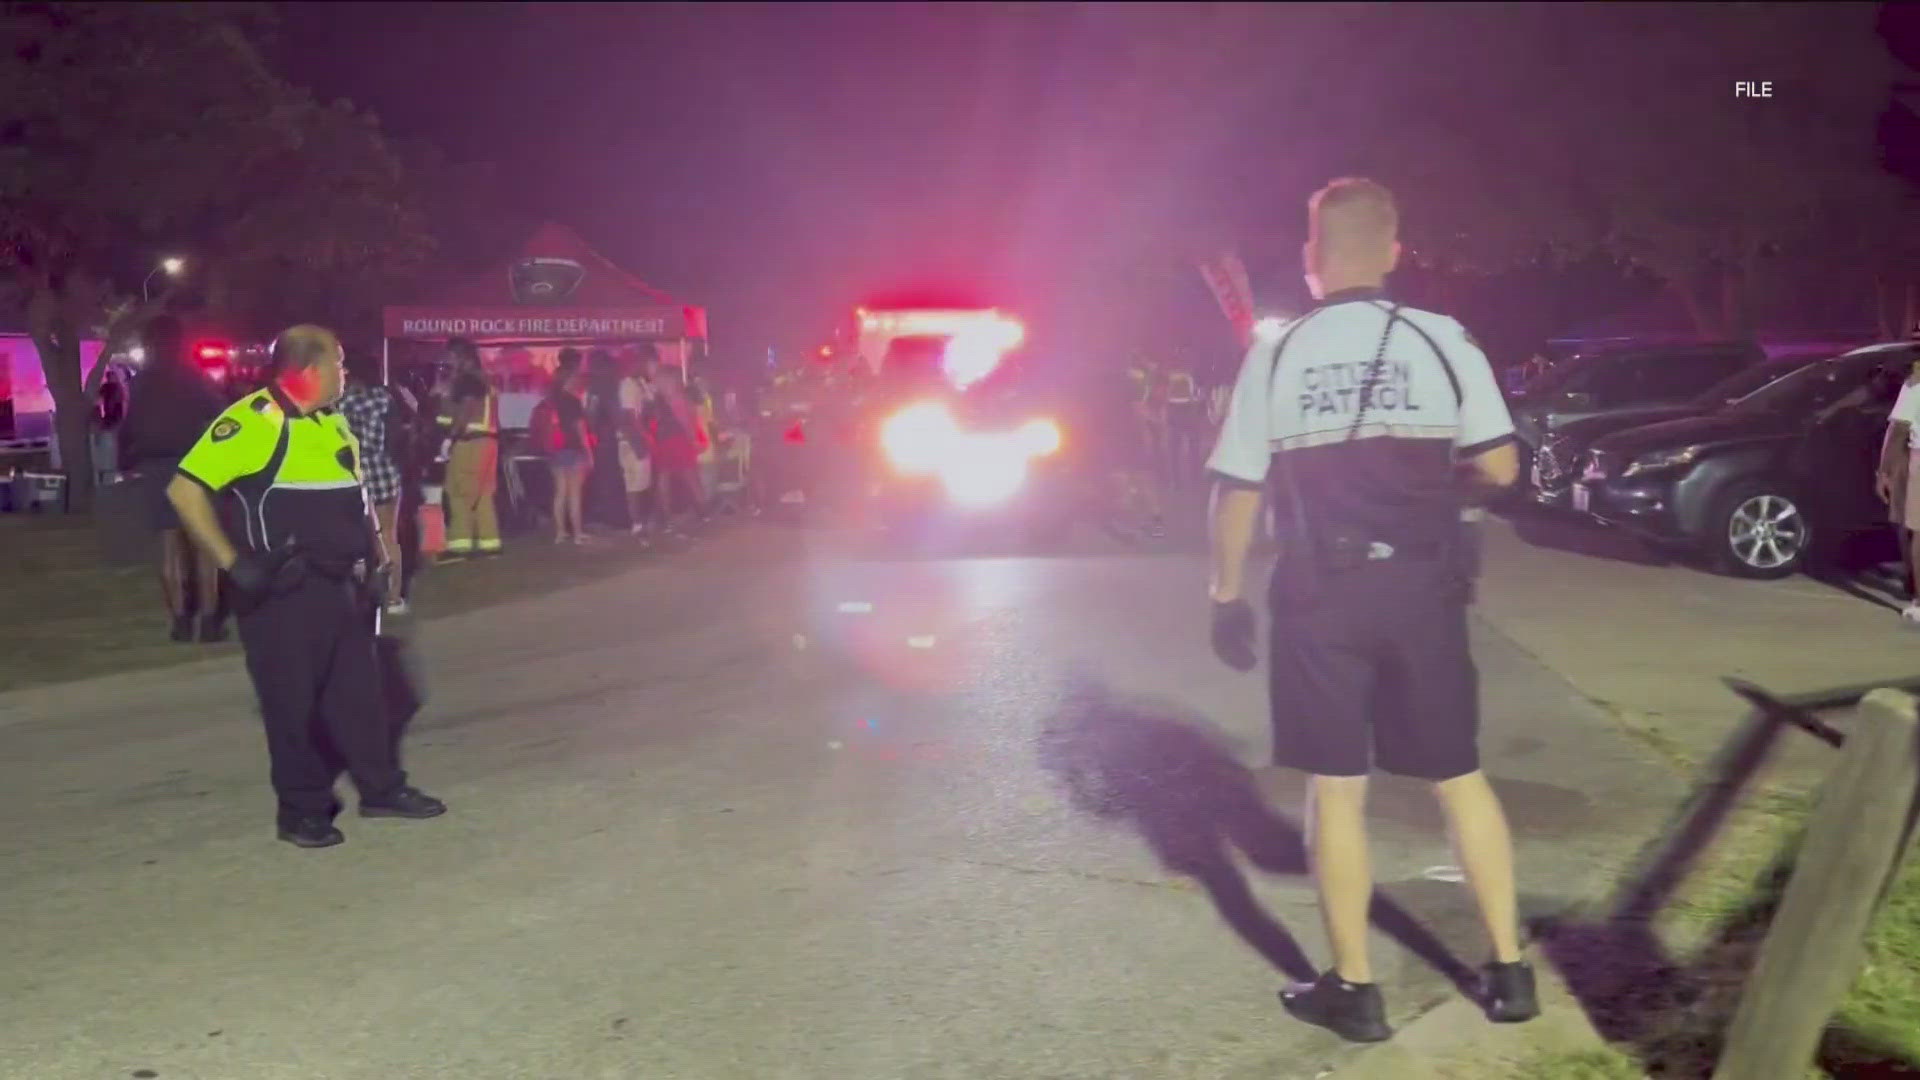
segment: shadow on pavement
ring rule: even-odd
[[[1529,545],[1597,558],[1648,566],[1669,566],[1676,561],[1668,555],[1626,533],[1571,516],[1533,508],[1507,512],[1507,517],[1517,536]]]
[[[1229,853],[1236,847],[1264,873],[1301,875],[1307,872],[1306,844],[1298,826],[1270,809],[1253,772],[1236,760],[1221,737],[1203,721],[1159,703],[1118,700],[1092,681],[1080,680],[1072,687],[1060,713],[1042,730],[1041,766],[1062,783],[1073,807],[1096,818],[1131,825],[1170,872],[1190,877],[1206,889],[1221,917],[1251,946],[1291,979],[1311,979],[1318,972],[1292,935],[1254,896],[1248,881]],[[1373,913],[1375,925],[1462,989],[1472,988],[1475,976],[1435,935],[1395,901],[1377,893]]]
[[[1654,925],[1737,807],[1754,798],[1747,790],[1784,737],[1801,737],[1795,726],[1818,735],[1829,727],[1797,705],[1777,700],[1744,683],[1735,689],[1754,706],[1745,720],[1704,767],[1690,797],[1628,867],[1612,897],[1582,916],[1538,921],[1533,927],[1546,959],[1554,965],[1605,1040],[1631,1048],[1658,1075],[1709,1075],[1721,1050],[1721,1038],[1738,1006],[1741,991],[1792,870],[1796,844],[1789,843],[1747,887],[1748,900],[1714,926],[1710,939],[1684,960],[1673,956]],[[1920,1078],[1920,1063],[1864,1034],[1835,1025],[1828,1029],[1816,1063],[1835,1078]]]
[[[1908,587],[1897,535],[1887,531],[1848,537],[1836,547],[1825,564],[1808,571],[1809,578],[1854,598],[1895,611],[1903,606]]]

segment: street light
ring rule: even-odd
[[[183,271],[185,264],[183,259],[179,257],[166,257],[149,273],[143,281],[142,289],[143,293],[143,301],[150,301],[149,287],[154,276],[163,272],[170,277],[178,278]]]

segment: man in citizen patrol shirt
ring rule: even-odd
[[[1291,987],[1281,995],[1289,1013],[1357,1042],[1390,1037],[1368,954],[1368,914],[1373,889],[1363,814],[1370,769],[1431,781],[1493,946],[1481,998],[1490,1020],[1517,1023],[1538,1014],[1532,969],[1521,960],[1510,832],[1499,800],[1479,767],[1477,674],[1469,649],[1466,609],[1473,577],[1462,511],[1511,485],[1517,471],[1512,424],[1486,357],[1456,320],[1391,302],[1382,284],[1399,259],[1397,208],[1390,192],[1373,181],[1344,178],[1313,195],[1304,264],[1317,307],[1253,344],[1242,367],[1209,469],[1215,476],[1212,594],[1214,647],[1224,661],[1244,672],[1254,666],[1255,619],[1244,593],[1244,568],[1265,492],[1275,510],[1281,551],[1271,586],[1270,689],[1275,763],[1310,773],[1307,833],[1334,966],[1313,983]]]

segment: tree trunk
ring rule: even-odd
[[[81,514],[91,513],[95,488],[95,472],[92,442],[92,409],[83,392],[77,402],[70,403],[56,398],[55,432],[59,442],[62,470],[67,478],[67,508],[70,513]]]
[[[1712,338],[1716,336],[1716,329],[1712,324],[1712,318],[1706,307],[1702,304],[1694,285],[1680,280],[1669,281],[1669,288],[1682,303],[1685,308],[1697,334],[1703,338]]]
[[[1750,279],[1742,273],[1729,270],[1720,274],[1721,337],[1732,339],[1745,339],[1751,330],[1747,316],[1746,297],[1746,288]]]
[[[64,311],[58,298],[41,294],[29,306],[30,330],[40,361],[43,377],[55,409],[54,428],[62,470],[66,475],[68,512],[85,513],[91,510],[94,487],[94,473],[91,440],[91,406],[83,372],[81,333]]]

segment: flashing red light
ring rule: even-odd
[[[818,354],[820,358],[825,359],[831,358],[833,354],[831,348],[823,345],[820,349]]]
[[[209,366],[226,362],[232,357],[233,351],[231,347],[225,344],[217,343],[202,343],[195,347],[194,356],[201,364]]]

